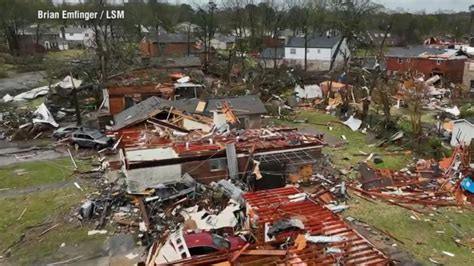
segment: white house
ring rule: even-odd
[[[76,45],[82,45],[86,47],[91,47],[93,46],[94,32],[92,29],[88,28],[72,27],[67,27],[69,28],[64,28],[64,38],[69,44],[70,42],[70,47]]]
[[[220,34],[216,34],[211,40],[211,47],[217,50],[224,50],[231,49],[234,45],[236,40],[235,36],[228,36]]]
[[[453,121],[453,129],[452,133],[451,142],[450,141],[451,146],[456,146],[460,144],[460,142],[466,144],[470,144],[471,140],[474,139],[474,117],[470,117],[470,118],[461,119]]]
[[[308,39],[306,52],[307,54],[307,58],[308,70],[318,71],[329,70],[332,57],[336,51],[337,46],[342,36],[327,37],[329,36],[319,36]],[[297,65],[304,67],[305,53],[305,41],[304,37],[290,37],[285,47],[284,60],[286,64],[294,66]],[[336,58],[335,63],[336,66],[343,63],[344,54],[349,55],[349,50],[345,39],[343,40]]]
[[[201,29],[202,28],[198,25],[188,22],[183,22],[174,26],[175,31],[185,33],[189,32],[191,33],[195,33],[200,31]]]

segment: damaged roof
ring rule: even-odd
[[[152,96],[141,102],[130,107],[115,115],[114,116],[114,123],[113,130],[119,130],[130,125],[143,121],[154,115],[158,113],[165,107],[169,107],[169,101],[155,96]]]
[[[208,116],[212,115],[212,111],[215,110],[221,109],[223,102],[228,102],[231,106],[236,115],[246,115],[263,114],[268,113],[264,105],[258,96],[254,95],[247,95],[245,96],[239,96],[223,97],[207,99],[203,100],[194,98],[195,99],[184,99],[172,102],[170,103],[177,109],[183,111],[190,114],[197,113]],[[196,112],[197,107],[200,102],[205,102],[206,104],[203,112]]]
[[[308,48],[331,48],[335,46],[341,39],[341,36],[332,36],[334,37],[328,36],[318,36],[312,38],[308,40],[307,45]],[[286,47],[295,47],[304,48],[305,46],[305,41],[304,37],[291,37],[288,41]]]
[[[311,263],[311,265],[329,265],[333,264],[352,265],[382,265],[388,262],[389,259],[380,251],[373,246],[370,242],[344,222],[341,218],[325,207],[308,198],[308,195],[294,187],[286,187],[256,192],[246,193],[243,196],[249,207],[255,214],[255,218],[254,222],[258,226],[260,234],[256,235],[257,239],[257,245],[263,245],[282,240],[291,235],[291,233],[278,236],[275,240],[265,241],[264,228],[267,223],[273,224],[284,219],[296,218],[303,222],[306,234],[313,236],[331,237],[342,239],[338,241],[329,241],[328,243],[320,244],[313,243],[307,238],[307,246],[301,250],[294,250],[290,251],[293,258],[298,258],[307,263]],[[289,256],[282,256],[278,258],[274,258],[276,264],[285,263]],[[265,259],[268,264],[269,255],[266,258],[257,259],[251,262],[256,264]],[[340,253],[333,253],[329,252],[331,249]]]
[[[459,50],[453,49],[443,49],[433,48],[425,46],[412,46],[408,47],[393,47],[388,49],[385,53],[385,57],[413,58],[430,58],[451,59],[466,58]]]

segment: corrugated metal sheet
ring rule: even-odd
[[[227,162],[229,171],[229,175],[231,178],[232,179],[237,179],[238,177],[238,166],[236,150],[235,145],[234,143],[228,143],[230,144],[226,144],[226,150]]]

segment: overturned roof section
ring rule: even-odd
[[[130,125],[143,121],[155,115],[161,111],[163,107],[169,106],[169,101],[158,97],[153,96],[141,102],[130,107],[119,113],[114,116],[114,123],[113,130],[119,130]]]
[[[315,244],[308,240],[305,248],[300,251],[290,251],[293,258],[298,258],[307,263],[314,265],[327,265],[339,263],[345,265],[382,265],[388,262],[388,258],[383,253],[378,250],[366,239],[348,225],[338,216],[325,207],[307,198],[308,195],[304,195],[302,200],[293,200],[297,195],[301,195],[299,190],[294,187],[288,187],[249,193],[245,193],[244,197],[249,207],[255,214],[255,220],[260,232],[265,232],[264,228],[266,223],[273,223],[287,218],[298,217],[303,222],[306,233],[312,236],[322,236],[339,238],[344,240],[320,244]],[[263,245],[265,242],[265,237],[263,233],[257,235],[257,245]],[[284,233],[269,242],[283,240],[292,233]],[[288,257],[282,256],[278,258],[274,258],[276,264],[285,263]],[[327,251],[332,248],[341,251],[336,256]],[[270,259],[261,257],[252,262],[259,264],[259,262]]]
[[[258,227],[254,232],[258,242],[251,245],[247,250],[262,250],[258,257],[245,252],[241,252],[233,256],[232,261],[234,265],[388,265],[389,259],[366,239],[348,225],[338,216],[325,207],[308,198],[307,194],[303,193],[294,187],[286,187],[243,194],[248,207],[247,210],[249,223]],[[272,239],[266,238],[266,226],[289,219],[301,221],[305,229],[297,229],[279,233]],[[230,256],[226,253],[214,253],[179,261],[179,263],[208,265],[228,261]],[[295,248],[279,249],[280,244],[285,243],[287,238],[303,237],[305,245],[299,250]],[[311,241],[321,241],[316,244]]]
[[[171,103],[177,109],[185,112],[190,114],[197,113],[208,116],[212,115],[212,111],[216,111],[221,109],[224,102],[228,102],[236,115],[246,115],[263,114],[267,113],[264,105],[258,96],[252,95],[247,95],[245,96],[240,96],[226,97],[214,98],[205,100],[195,99],[186,99],[175,101]],[[199,104],[199,108],[200,107],[198,111],[196,110]],[[200,108],[205,104],[204,108]]]
[[[328,37],[326,36],[317,36],[319,37],[315,37],[308,40],[307,45],[308,48],[331,48],[335,46],[341,39],[341,36]],[[289,43],[285,46],[287,47],[291,47],[304,48],[305,46],[305,41],[304,37],[291,37],[288,42]]]

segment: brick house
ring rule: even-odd
[[[421,46],[415,47],[406,47],[408,48],[396,47],[390,48],[385,54],[385,67],[388,74],[392,75],[409,71],[413,71],[424,74],[426,79],[434,75],[440,75],[445,80],[455,83],[462,83],[463,79],[464,67],[467,57],[458,50],[450,49],[438,49]]]
[[[160,57],[158,56],[176,57],[194,55],[200,52],[201,49],[195,38],[188,34],[176,33],[165,33],[163,34],[159,34],[147,36],[142,39],[140,43],[140,48],[142,55],[146,57]]]

